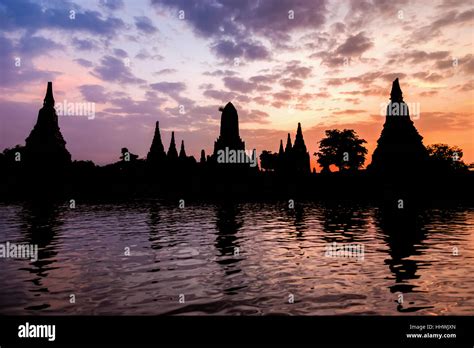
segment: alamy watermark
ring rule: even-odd
[[[364,260],[364,244],[352,244],[340,243],[332,242],[334,243],[327,244],[325,254],[326,257],[339,258],[355,258],[359,260]]]
[[[0,244],[0,258],[26,259],[30,259],[33,263],[38,260],[38,245],[34,244],[21,244],[11,243],[7,241],[6,243]]]
[[[55,108],[58,116],[84,116],[90,119],[95,119],[95,102],[69,102],[65,100],[61,103],[56,103]]]
[[[46,338],[50,341],[55,341],[55,336],[56,338],[55,332],[56,332],[55,328],[56,328],[54,324],[47,324],[41,325],[35,324],[31,324],[27,321],[24,325],[19,325],[18,330],[18,338]]]
[[[252,167],[257,167],[257,160],[256,149],[250,150],[238,150],[230,149],[227,147],[223,150],[217,150],[217,162],[220,163],[244,164],[248,163]]]
[[[413,119],[420,119],[420,103],[416,102],[409,103],[401,102],[391,102],[385,103],[385,102],[380,104],[380,116],[406,116],[410,113],[410,117]]]

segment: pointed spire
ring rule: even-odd
[[[402,92],[397,78],[393,82],[390,95],[392,100],[387,106],[387,114],[386,119],[375,149],[372,155],[372,161],[368,169],[373,172],[389,177],[399,178],[401,176],[410,176],[410,181],[415,176],[425,172],[428,159],[428,153],[422,141],[423,137],[418,132],[412,120],[410,120],[408,106],[403,101]]]
[[[306,152],[307,151],[303,136],[302,132],[301,123],[298,123],[297,131],[294,144],[293,149],[294,150],[302,152]]]
[[[206,157],[204,149],[202,149],[201,152],[200,163],[205,163],[206,161]]]
[[[292,147],[290,133],[288,133],[286,146],[285,149],[285,153],[289,153],[292,149]]]
[[[390,98],[392,102],[403,102],[403,94],[400,87],[398,78],[397,78],[393,81],[392,86],[391,92],[390,94]]]
[[[178,155],[176,147],[174,135],[174,131],[173,130],[172,135],[169,148],[167,155],[169,159],[177,159],[178,157]]]
[[[147,155],[147,160],[156,161],[154,160],[159,160],[163,159],[166,155],[162,141],[160,133],[159,125],[159,121],[156,121],[154,136],[152,142],[150,149]]]
[[[296,137],[302,137],[302,134],[301,123],[298,122],[297,133],[296,132]]]
[[[45,106],[49,106],[54,107],[55,103],[54,96],[53,98],[52,82],[48,82],[46,95],[45,96],[43,104]]]
[[[279,151],[278,155],[281,156],[283,156],[284,152],[282,139],[281,141],[280,139],[280,144]]]
[[[179,156],[180,159],[185,159],[187,158],[184,145],[184,140],[182,140],[181,145]]]

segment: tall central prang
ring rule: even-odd
[[[36,124],[30,134],[26,139],[26,145],[25,149],[27,162],[32,165],[37,165],[44,168],[55,166],[61,166],[71,163],[71,156],[66,147],[66,142],[61,133],[58,123],[58,117],[54,108],[55,102],[53,94],[52,82],[48,82],[47,90],[42,107],[39,112]]]
[[[214,148],[214,156],[217,156],[218,150],[224,150],[224,152],[227,147],[230,150],[245,150],[245,142],[243,142],[239,135],[239,131],[238,116],[237,111],[234,106],[230,101],[222,110],[221,118],[220,135],[215,143]]]

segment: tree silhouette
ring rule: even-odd
[[[264,150],[259,157],[261,162],[261,168],[267,171],[273,171],[276,169],[277,165],[278,158],[278,154],[274,153],[271,151]]]
[[[360,139],[354,130],[350,129],[345,129],[341,131],[337,129],[326,130],[326,137],[320,141],[319,151],[313,154],[318,157],[317,161],[323,169],[322,172],[330,172],[330,165],[335,165],[341,171],[355,171],[362,167],[365,161],[365,156],[367,153],[367,149],[362,144],[366,143],[365,139]]]
[[[429,158],[435,170],[467,170],[468,166],[462,161],[463,154],[463,150],[457,146],[450,146],[447,144],[438,143],[427,146]]]

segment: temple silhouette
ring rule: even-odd
[[[162,141],[159,126],[159,121],[156,121],[155,132],[154,130],[154,135],[151,146],[146,158],[147,162],[151,165],[155,165],[157,166],[164,163],[165,159],[166,159],[166,155]]]
[[[55,108],[55,102],[53,94],[52,82],[48,82],[46,94],[44,99],[43,106],[39,111],[37,121],[33,129],[30,134],[26,139],[26,144],[24,153],[26,165],[36,167],[34,168],[60,167],[71,163],[71,156],[66,147],[66,142],[61,133],[58,122],[58,117]]]
[[[423,172],[427,167],[428,157],[428,153],[422,142],[422,137],[418,132],[410,118],[408,106],[404,101],[398,78],[393,81],[390,97],[390,102],[387,106],[385,122],[380,137],[377,142],[377,146],[372,155],[372,162],[367,168],[375,173],[385,176],[397,176]]]
[[[310,157],[305,144],[302,131],[301,125],[299,122],[298,125],[294,143],[292,146],[290,133],[288,133],[286,145],[285,149],[283,151],[283,143],[281,139],[278,154],[276,168],[276,173],[289,174],[310,174]]]
[[[220,134],[218,138],[214,144],[214,151],[213,156],[217,156],[217,152],[220,150],[225,150],[227,148],[234,150],[245,150],[245,144],[240,137],[239,132],[238,114],[233,104],[230,102],[222,109],[220,129]]]
[[[5,197],[27,197],[31,192],[40,191],[42,196],[56,193],[60,195],[92,197],[188,196],[197,197],[232,197],[236,196],[260,198],[302,198],[335,199],[342,198],[375,199],[382,198],[392,205],[401,200],[410,200],[414,197],[429,197],[471,200],[472,190],[453,190],[450,181],[466,187],[472,186],[473,173],[469,171],[436,171],[430,164],[428,152],[412,120],[397,77],[393,82],[383,128],[370,164],[366,169],[333,172],[322,174],[310,170],[310,155],[303,136],[302,125],[298,123],[293,144],[289,132],[285,146],[282,138],[277,153],[263,150],[261,157],[261,169],[257,161],[256,153],[245,149],[245,141],[240,137],[238,111],[231,102],[220,108],[220,131],[210,155],[201,150],[199,161],[187,155],[184,140],[180,139],[179,152],[174,130],[167,151],[163,145],[159,121],[155,122],[155,131],[146,157],[142,159],[127,148],[122,148],[117,162],[98,167],[92,161],[72,161],[59,127],[57,114],[54,105],[52,82],[48,82],[45,98],[34,128],[26,139],[25,146],[17,146],[0,153],[0,196]],[[267,161],[264,167],[263,158]]]

